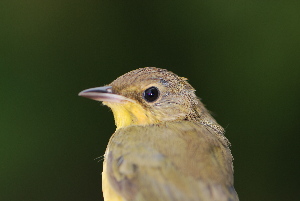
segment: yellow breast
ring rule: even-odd
[[[105,201],[125,201],[111,186],[111,185],[108,180],[107,170],[107,166],[105,160],[103,164],[102,181],[102,186],[103,196]]]

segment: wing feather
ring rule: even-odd
[[[239,200],[233,186],[233,178],[232,157],[229,149],[225,141],[214,133],[207,130],[204,126],[200,126],[195,123],[186,121],[184,122],[174,122],[148,126],[131,126],[117,130],[110,140],[105,161],[106,171],[102,174],[107,174],[108,182],[118,195],[127,201],[147,201],[151,200],[164,201],[177,201],[188,200],[192,201],[207,200]]]

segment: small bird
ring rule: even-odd
[[[154,67],[146,67],[131,71],[121,76],[108,85],[84,90],[78,95],[99,101],[111,108],[115,120],[116,130],[110,139],[104,157],[102,180],[102,188],[105,201],[235,201],[239,200],[233,185],[233,158],[229,149],[230,143],[224,135],[224,130],[216,121],[195,94],[195,89],[188,83],[186,78],[177,75],[167,70]]]

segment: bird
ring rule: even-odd
[[[78,95],[101,102],[112,110],[116,126],[116,130],[109,140],[104,156],[102,179],[102,190],[105,201],[239,201],[238,195],[234,187],[233,166],[233,159],[230,149],[230,143],[224,134],[225,130],[219,125],[196,95],[195,90],[187,81],[187,79],[165,69],[153,67],[144,67],[129,72],[119,77],[110,84],[100,87],[91,88],[81,91]]]

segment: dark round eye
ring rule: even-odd
[[[157,100],[157,99],[159,96],[159,92],[158,88],[154,87],[149,87],[151,88],[146,89],[143,94],[144,99],[148,102],[152,102],[156,100]]]

